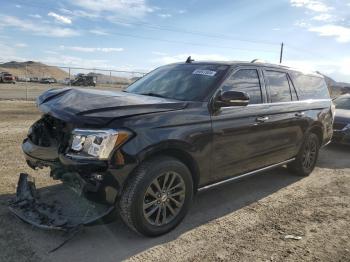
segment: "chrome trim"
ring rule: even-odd
[[[296,101],[280,102],[269,103],[253,104],[249,104],[248,107],[264,106],[271,105],[277,105],[294,104],[300,104],[307,103],[309,104],[319,102],[329,102],[332,100],[328,99],[310,99],[308,100],[300,100]]]
[[[238,176],[232,177],[222,181],[218,182],[202,187],[198,188],[198,192],[200,192],[226,183],[240,179],[244,177],[245,177],[262,172],[267,170],[272,169],[279,166],[289,163],[295,160],[295,158],[293,158],[288,160],[275,164],[259,169],[243,174]]]

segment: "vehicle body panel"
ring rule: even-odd
[[[126,181],[141,162],[157,155],[169,155],[179,159],[187,164],[193,176],[195,189],[235,176],[294,158],[298,153],[306,134],[312,130],[317,129],[320,136],[320,144],[324,145],[331,140],[333,119],[330,99],[317,99],[276,103],[269,103],[269,95],[263,74],[264,68],[271,68],[288,73],[288,69],[262,64],[233,63],[226,77],[240,68],[257,68],[261,81],[263,103],[255,105],[216,108],[214,102],[223,81],[218,82],[216,87],[203,102],[176,100],[128,93],[82,89],[53,89],[46,92],[38,98],[37,103],[39,108],[45,115],[67,123],[67,137],[74,128],[101,128],[129,130],[133,135],[126,143],[113,151],[108,161],[75,159],[66,155],[64,150],[58,153],[58,160],[50,161],[31,154],[35,148],[26,141],[23,147],[29,165],[34,167],[40,164],[53,167],[62,172],[66,170],[82,176],[84,186],[89,186],[89,179],[94,180],[98,186],[92,194],[87,193],[87,197],[97,198],[112,204],[120,194]],[[103,179],[97,183],[95,179],[95,174],[102,175]],[[262,117],[267,117],[266,121],[257,121]]]

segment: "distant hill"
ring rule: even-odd
[[[50,77],[54,78],[59,81],[62,81],[69,77],[69,73],[67,71],[63,70],[58,67],[54,66],[49,66],[39,62],[30,61],[22,62],[11,61],[6,63],[0,64],[0,72],[9,72],[15,76],[21,79],[30,78],[38,78],[38,79]],[[91,72],[87,75],[95,76],[98,84],[113,84],[128,85],[134,81],[130,78],[124,77],[110,76],[107,71],[106,74]],[[71,70],[71,79],[73,79],[78,72],[75,70]]]
[[[330,93],[332,97],[336,97],[342,94],[346,93],[350,93],[350,83],[338,82],[331,78],[319,72],[316,72],[324,76],[326,82],[329,89]]]
[[[20,78],[24,78],[26,77],[28,78],[35,77],[39,78],[52,77],[56,79],[62,79],[62,80],[70,76],[69,75],[66,71],[54,66],[48,66],[42,63],[38,62],[31,61],[21,62],[12,61],[6,63],[0,64],[0,72],[4,71],[9,72],[15,76]]]

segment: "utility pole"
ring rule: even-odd
[[[282,63],[283,59],[283,54],[284,44],[282,41],[281,45],[280,58],[280,65]]]

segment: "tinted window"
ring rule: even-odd
[[[212,65],[190,64],[179,64],[175,65],[170,65],[158,68],[139,80],[129,86],[126,90],[126,92],[149,95],[188,101],[203,101],[206,96],[210,93],[213,88],[224,75],[229,67],[225,65]]]
[[[250,97],[250,101],[249,104],[257,104],[262,103],[261,89],[260,84],[259,78],[257,70],[253,69],[242,69],[233,74],[230,78],[226,80],[223,86],[223,90],[226,91],[231,90],[238,91],[242,91],[248,93]]]
[[[329,99],[330,97],[327,85],[324,79],[320,77],[314,76],[310,76],[295,72],[290,73],[292,80],[297,90],[300,99],[306,100],[307,99]]]
[[[273,71],[266,71],[264,75],[267,81],[269,93],[270,95],[270,99],[272,103],[277,102],[287,102],[291,101],[291,94],[287,76],[286,73],[279,72]]]

